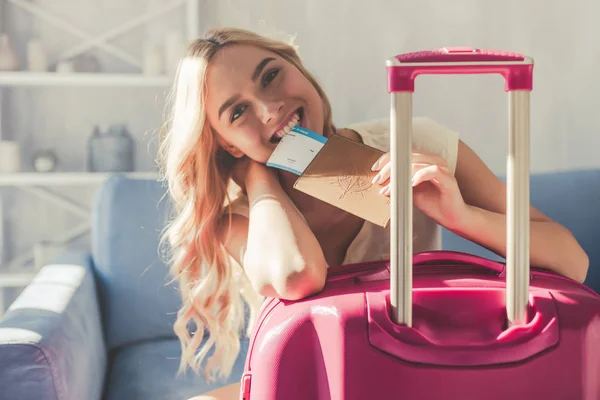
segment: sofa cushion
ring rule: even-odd
[[[600,293],[600,241],[600,170],[573,170],[560,172],[533,174],[530,180],[531,204],[549,217],[562,224],[571,231],[586,252],[590,260],[589,270],[585,284]],[[495,259],[504,260],[493,253],[446,230],[443,230],[443,248],[448,249],[462,251]]]
[[[96,400],[101,398],[106,368],[106,352],[102,336],[101,325],[90,254],[73,252],[61,255],[52,263],[44,267],[10,307],[4,318],[0,320],[0,400]]]
[[[123,349],[117,353],[110,368],[105,396],[105,400],[184,400],[228,384],[240,381],[243,371],[245,358],[248,347],[248,339],[241,340],[241,350],[229,379],[225,382],[219,381],[209,384],[205,382],[203,378],[189,371],[181,376],[177,376],[181,350],[177,339],[152,341],[129,346]]]
[[[179,296],[174,286],[168,284],[168,269],[162,261],[158,249],[160,233],[164,228],[167,217],[169,198],[165,195],[166,189],[159,181],[139,179],[131,179],[117,174],[105,182],[101,187],[95,199],[92,236],[92,252],[97,274],[106,343],[109,349],[135,342],[149,339],[175,337],[172,328],[180,302]]]

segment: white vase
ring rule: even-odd
[[[10,140],[0,140],[0,173],[16,173],[21,171],[21,151],[19,142]]]
[[[39,39],[31,39],[27,45],[27,53],[28,67],[29,71],[36,72],[45,72],[47,69],[47,59],[45,50],[42,41]]]
[[[19,69],[19,62],[10,42],[10,40],[7,34],[0,34],[0,71],[15,71]]]
[[[56,73],[65,74],[70,74],[74,72],[74,69],[73,62],[68,60],[62,60],[64,61],[59,61],[56,66]]]

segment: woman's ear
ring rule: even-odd
[[[217,136],[218,144],[226,151],[236,158],[240,158],[244,156],[244,153],[239,149],[233,145],[232,145],[228,143],[219,136]]]
[[[223,147],[225,148],[224,149],[232,155],[233,157],[238,158],[242,158],[244,155],[244,153],[236,147],[232,145],[227,145]]]

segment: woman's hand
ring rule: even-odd
[[[254,162],[249,158],[245,156],[235,161],[235,164],[233,165],[231,177],[236,184],[245,192],[246,175],[247,177],[248,168],[251,162]]]
[[[450,171],[444,159],[438,156],[422,153],[412,152],[412,171],[413,203],[418,209],[441,225],[452,230],[459,226],[468,215],[469,207],[463,200],[457,181]],[[391,170],[390,153],[386,153],[373,165],[372,170],[379,171],[372,182],[381,186],[380,194],[390,197],[391,187],[390,176]]]
[[[467,145],[459,141],[457,161],[455,175],[451,174],[444,160],[435,156],[417,153],[413,153],[413,202],[416,207],[442,225],[468,240],[472,241],[494,252],[502,257],[506,257],[507,246],[506,239],[506,186]],[[589,263],[587,255],[571,232],[530,205],[530,261],[531,265],[551,270],[581,282],[586,279]],[[379,172],[377,181],[382,187],[382,193],[389,197],[390,153],[382,156],[372,169]]]
[[[272,173],[269,168],[262,164],[253,160],[246,156],[244,156],[236,161],[233,167],[232,172],[232,178],[237,185],[246,193],[246,188],[248,179],[253,179],[256,175]]]

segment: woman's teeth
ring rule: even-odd
[[[282,138],[291,131],[291,129],[295,127],[299,122],[300,121],[300,117],[298,112],[296,112],[288,124],[283,128],[274,134],[273,138],[274,140],[278,140]]]

